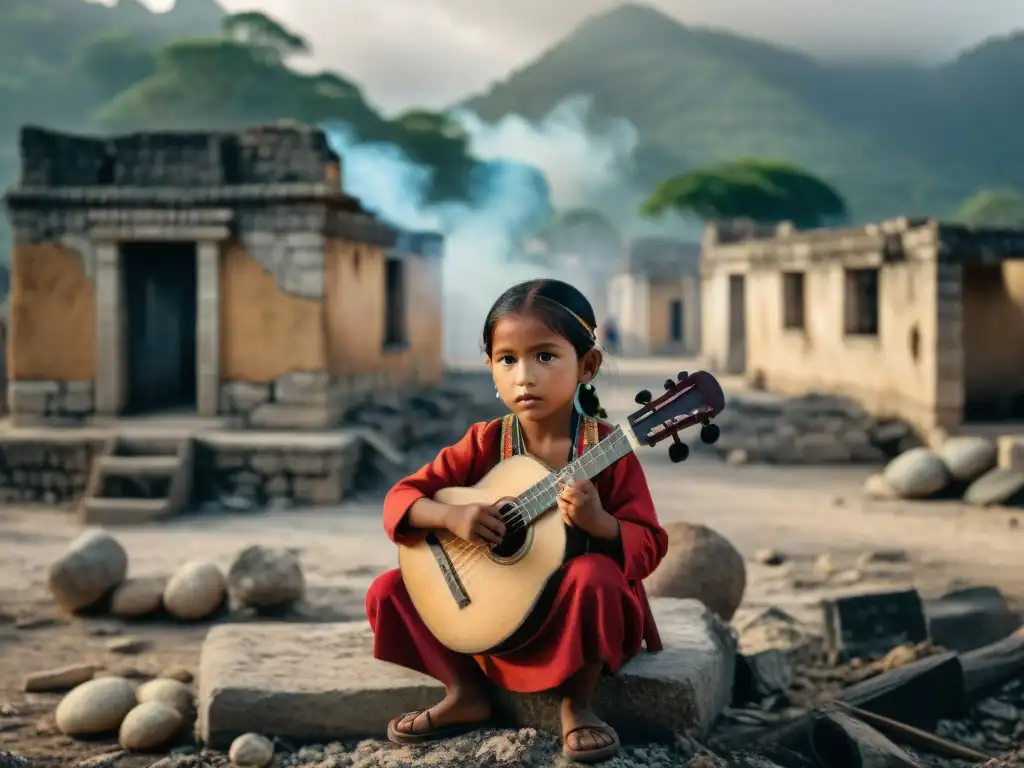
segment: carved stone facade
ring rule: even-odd
[[[1024,418],[1024,231],[969,228],[904,218],[858,228],[795,231],[790,225],[767,227],[745,224],[708,225],[702,244],[703,352],[708,365],[746,377],[760,386],[793,395],[819,390],[850,396],[878,415],[900,416],[924,430],[957,428],[966,421]]]
[[[379,354],[354,361],[337,342],[330,321],[357,291],[373,296],[379,313],[385,312],[384,285],[343,281],[344,260],[382,261],[400,233],[376,220],[340,189],[341,165],[321,131],[294,125],[273,125],[236,133],[163,133],[93,139],[27,128],[21,134],[22,171],[20,184],[6,194],[6,206],[14,229],[8,399],[17,422],[72,423],[124,414],[131,399],[133,356],[131,304],[136,303],[125,274],[143,256],[127,255],[133,244],[161,259],[160,244],[185,244],[194,255],[194,297],[189,299],[195,338],[181,354],[195,357],[195,411],[202,416],[247,413],[246,425],[279,428],[325,427],[338,422],[360,386],[367,390],[389,370]],[[78,267],[72,268],[69,254],[77,255]],[[53,344],[51,358],[40,346]]]

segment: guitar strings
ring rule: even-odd
[[[562,481],[566,474],[564,470],[554,479],[547,478],[529,489],[517,499],[517,503],[512,512],[501,515],[506,524],[506,534],[518,531],[531,522],[526,520],[527,515],[531,514],[530,505],[540,501]],[[463,580],[478,562],[484,559],[490,548],[484,544],[462,541],[451,537],[445,549],[452,563],[453,568]],[[621,433],[604,440],[568,466],[577,465],[568,474],[575,475],[575,469],[585,469],[599,458],[603,458],[627,439],[625,435]],[[546,505],[543,512],[551,508]]]

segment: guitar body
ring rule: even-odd
[[[434,533],[470,602],[461,607],[449,587],[434,550],[425,539],[399,546],[399,565],[408,592],[421,618],[435,637],[449,649],[465,654],[481,654],[498,647],[515,633],[531,615],[548,581],[565,562],[567,542],[566,528],[559,514],[547,513],[536,519],[530,526],[508,535],[501,546],[493,550],[488,546],[466,543],[445,531]],[[502,461],[474,486],[442,489],[433,497],[438,502],[456,505],[476,503],[493,504],[514,499],[550,474],[550,469],[529,456],[514,456]]]

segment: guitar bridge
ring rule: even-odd
[[[468,606],[471,602],[447,554],[436,535],[432,532],[426,536],[426,543],[432,552],[445,580],[447,586],[460,609]]]

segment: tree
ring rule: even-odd
[[[799,228],[815,227],[846,217],[847,206],[840,193],[827,183],[798,167],[772,160],[750,158],[693,170],[662,182],[640,208],[641,215],[654,218],[670,210],[692,213],[704,219],[747,219],[767,223],[791,221]]]
[[[1024,192],[1011,188],[1001,188],[990,190],[983,190],[967,200],[961,205],[953,216],[955,222],[975,226],[1004,227],[1024,227]]]
[[[237,18],[227,26],[233,36],[189,39],[169,44],[158,53],[153,74],[118,94],[96,114],[97,123],[108,132],[122,132],[151,129],[206,130],[243,128],[253,124],[289,119],[313,125],[344,123],[358,141],[396,145],[408,158],[432,172],[427,201],[464,200],[469,194],[472,171],[478,162],[469,153],[468,138],[457,122],[444,115],[425,111],[408,112],[389,122],[367,104],[358,86],[333,73],[306,74],[288,67],[279,56],[267,56],[266,41],[280,37],[287,41],[291,34],[273,22],[263,27],[260,14],[247,14],[245,27]],[[285,50],[284,43],[274,50]]]
[[[310,53],[310,47],[305,39],[293,33],[275,20],[263,13],[250,11],[237,13],[226,16],[222,22],[222,31],[226,37],[260,51],[277,60],[282,60],[292,55]]]

